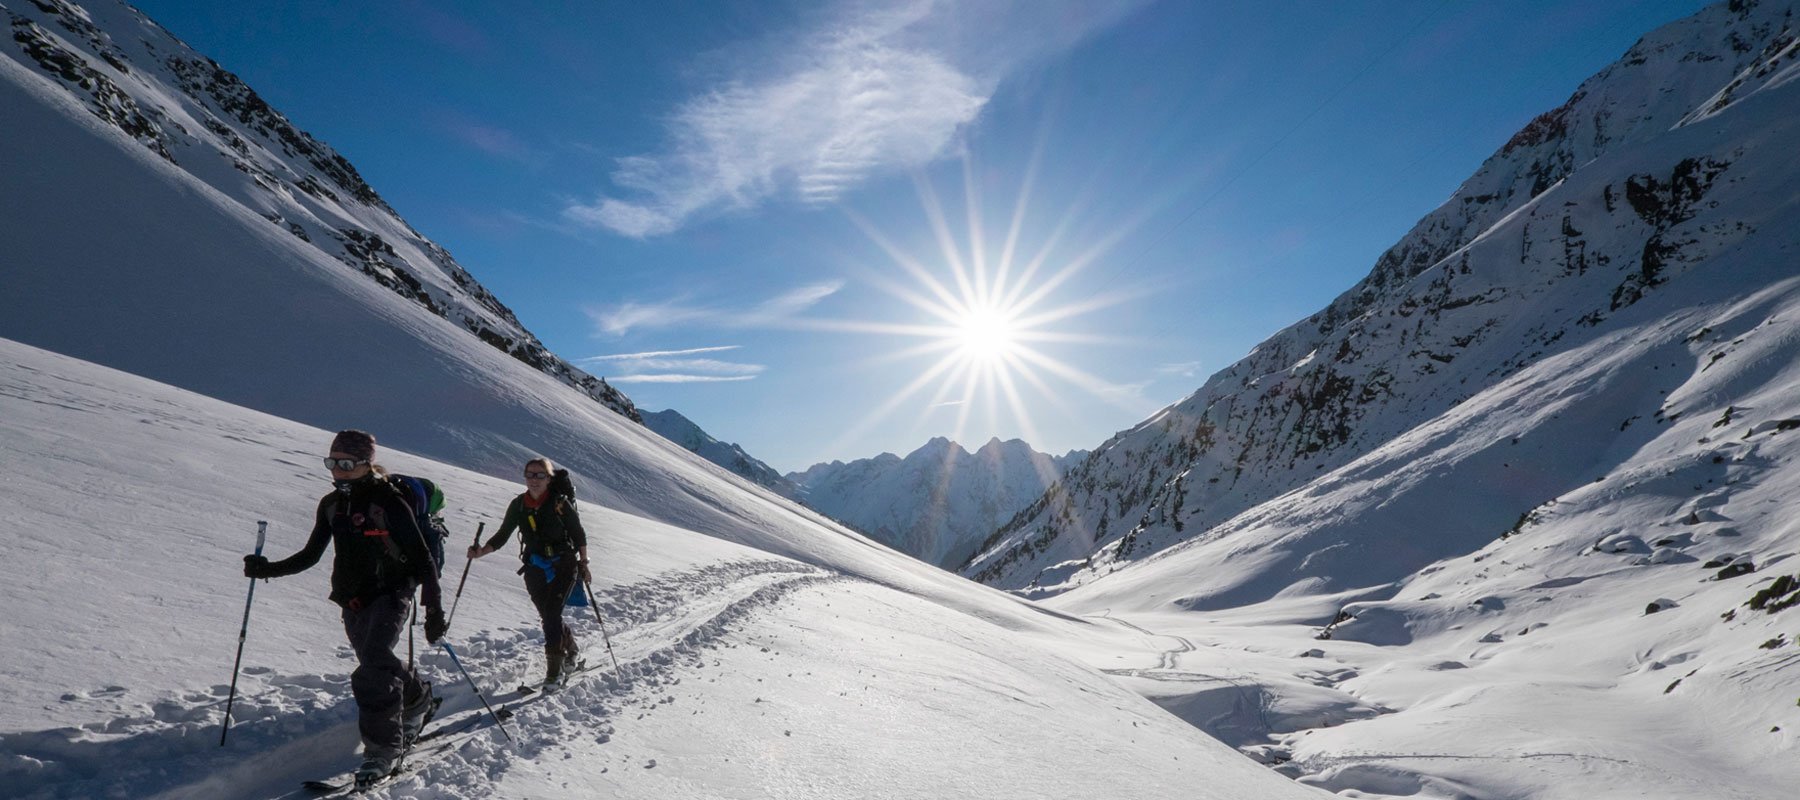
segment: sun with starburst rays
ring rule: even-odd
[[[1014,350],[1016,333],[1014,326],[1016,315],[1006,309],[991,307],[961,309],[954,321],[955,331],[952,338],[958,346],[957,352],[960,357],[977,362],[990,362],[1002,360]]]
[[[1032,173],[1029,169],[1000,248],[990,252],[970,163],[965,156],[963,180],[968,223],[958,238],[930,184],[920,177],[914,183],[938,250],[927,258],[916,257],[897,245],[891,236],[852,211],[849,217],[899,269],[870,269],[867,280],[913,309],[916,322],[841,321],[832,327],[843,331],[888,335],[917,340],[916,344],[879,356],[877,360],[912,360],[924,355],[938,356],[916,378],[840,436],[839,442],[852,440],[931,388],[920,415],[945,406],[958,406],[952,438],[963,442],[974,410],[979,408],[993,420],[1009,419],[1034,443],[1044,440],[1026,394],[1073,415],[1055,382],[1070,385],[1120,407],[1135,410],[1118,398],[1111,384],[1051,354],[1051,346],[1119,342],[1106,337],[1055,330],[1058,323],[1123,302],[1131,292],[1092,290],[1077,302],[1053,303],[1056,291],[1103,256],[1124,233],[1120,231],[1073,256],[1057,261],[1053,255],[1068,223],[1066,219],[1032,257],[1019,257]]]

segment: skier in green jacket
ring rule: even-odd
[[[562,610],[577,582],[591,583],[586,538],[571,491],[552,488],[552,482],[566,482],[566,471],[558,471],[549,459],[538,456],[525,463],[524,474],[527,490],[512,500],[497,532],[486,544],[468,549],[470,560],[487,555],[505,544],[515,529],[520,531],[525,587],[543,622],[547,665],[546,682],[554,682],[579,665],[579,650],[570,627],[563,622]]]

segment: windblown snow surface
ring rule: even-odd
[[[584,502],[606,635],[591,616],[575,625],[592,670],[561,692],[520,697],[514,687],[541,673],[542,637],[510,558],[474,561],[447,638],[490,701],[512,710],[509,742],[444,654],[418,642],[423,673],[448,697],[435,725],[455,731],[414,754],[411,771],[373,796],[456,798],[593,796],[649,798],[1040,797],[1311,797],[1317,794],[1243,757],[1095,670],[1046,648],[1081,641],[1095,653],[1135,647],[1106,627],[1026,608],[1010,597],[973,585],[944,590],[963,597],[962,610],[847,574]],[[326,591],[328,566],[256,586],[228,745],[218,745],[223,710],[249,584],[239,571],[260,519],[269,521],[268,553],[284,556],[304,543],[317,497],[330,487],[316,461],[332,434],[80,361],[0,339],[0,510],[10,557],[0,561],[6,612],[0,635],[6,702],[0,711],[0,793],[10,797],[306,797],[299,784],[354,767],[357,735],[347,676],[354,664]],[[495,521],[519,485],[387,449],[381,459],[397,471],[434,477],[449,493],[448,518],[459,541]],[[868,544],[869,558],[904,564],[887,549]],[[452,593],[464,560],[454,555],[446,573]],[[917,562],[892,569],[938,572]]]

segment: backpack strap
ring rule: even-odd
[[[379,537],[382,541],[384,551],[393,559],[403,564],[409,561],[394,539],[391,533],[386,536]],[[349,515],[348,497],[341,496],[334,501],[331,512],[331,520],[341,515],[345,516]],[[401,489],[393,483],[394,476],[389,476],[388,480],[382,481],[393,493],[410,511],[411,507]],[[417,527],[416,518],[412,523]]]
[[[575,549],[572,536],[569,532],[567,524],[562,518],[573,501],[573,496],[562,493],[556,493],[547,497],[545,502],[534,509],[525,509],[524,504],[525,493],[520,495],[519,503],[524,522],[522,528],[528,527],[535,538],[539,531],[537,520],[539,513],[549,513],[555,516],[560,527],[561,535],[560,545],[563,551],[574,553]],[[521,559],[526,559],[529,553],[526,543],[525,531],[521,529],[519,541]]]
[[[402,475],[389,474],[383,482],[390,490],[392,494],[407,510],[409,518],[421,540],[421,546],[425,545],[423,540],[424,532],[418,529],[419,525],[417,509],[414,500],[421,493],[416,480]],[[403,564],[409,561],[391,534],[383,538],[384,547],[389,556]],[[429,559],[429,549],[427,545],[427,556]]]

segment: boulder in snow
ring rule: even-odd
[[[1756,567],[1750,560],[1744,559],[1724,567],[1715,574],[1714,580],[1725,580],[1754,572]]]
[[[1593,549],[1602,552],[1616,553],[1645,552],[1649,549],[1639,536],[1621,533],[1617,533],[1604,538],[1595,544]]]

